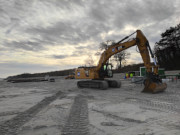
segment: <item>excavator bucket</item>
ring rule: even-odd
[[[148,78],[149,79],[145,79],[144,84],[145,86],[142,92],[149,93],[157,93],[162,92],[167,88],[167,84],[165,83],[163,83],[159,81],[152,81],[152,80]]]

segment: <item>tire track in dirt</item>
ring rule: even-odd
[[[16,116],[11,119],[4,122],[5,123],[0,124],[0,134],[3,135],[17,135],[18,133],[18,129],[31,119],[39,112],[49,104],[53,101],[59,97],[61,98],[65,97],[65,94],[62,92],[60,91],[55,94],[49,97],[44,98],[44,99],[37,104],[25,111],[21,113],[20,113]]]
[[[141,98],[142,99],[134,97],[129,97],[131,98],[126,98],[126,102],[128,103],[129,101],[129,103],[142,105],[148,108],[149,106],[149,110],[151,109],[153,110],[155,108],[162,111],[174,113],[178,113],[180,112],[180,108],[175,104],[169,103],[170,102],[166,102],[159,100],[153,100],[153,97],[152,99],[148,99],[147,97],[147,99]]]
[[[88,110],[88,106],[87,101],[85,97],[86,96],[79,95],[75,97],[73,105],[72,105],[68,119],[62,131],[62,135],[89,135],[89,127]]]
[[[145,122],[138,120],[130,118],[121,117],[108,112],[103,111],[94,109],[92,109],[92,111],[96,111],[95,112],[103,114],[104,116],[112,118],[116,120],[120,120],[126,122],[139,123],[137,124],[143,123]]]
[[[163,93],[160,93],[156,95],[154,94],[149,94],[139,93],[136,91],[129,92],[127,91],[121,91],[121,94],[117,93],[109,95],[113,98],[109,99],[108,98],[108,94],[105,95],[105,93],[101,98],[101,100],[107,100],[107,99],[112,102],[124,102],[132,104],[137,104],[141,106],[141,107],[145,107],[149,109],[149,110],[152,109],[152,110],[156,109],[160,111],[175,113],[180,113],[180,103],[179,99],[175,99],[174,96],[175,95],[168,95],[168,96]],[[167,101],[166,99],[167,96]]]
[[[1,116],[5,116],[18,114],[21,112],[15,111],[9,111],[7,112],[0,112],[0,118]]]
[[[130,92],[126,91],[123,91],[120,96],[122,97],[126,97],[124,101],[125,102],[134,104],[138,104],[146,107],[148,106],[149,108],[156,109],[167,112],[176,113],[180,113],[180,107],[179,102],[178,96],[176,100],[174,97],[175,95],[171,94],[167,96],[167,93],[161,93],[154,95],[156,94],[140,94],[135,91]],[[113,95],[114,99],[120,98],[116,95]]]

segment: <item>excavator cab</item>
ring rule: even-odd
[[[112,66],[113,68],[112,64],[108,63],[107,63],[102,66],[100,72],[99,70],[99,74],[100,78],[112,78],[113,77]]]

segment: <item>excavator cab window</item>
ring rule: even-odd
[[[109,77],[113,77],[112,69],[112,65],[110,64],[108,64],[107,67],[107,76]]]
[[[86,77],[89,77],[89,70],[85,70],[85,73]]]
[[[112,64],[106,63],[106,64],[102,66],[100,72],[100,76],[101,78],[108,77],[109,78],[113,76],[112,69]]]
[[[105,64],[104,66],[104,71],[105,71],[107,67],[106,66]]]

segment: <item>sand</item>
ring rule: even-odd
[[[76,85],[78,80],[65,80],[64,77],[56,77],[56,82],[35,82],[11,83],[0,80],[0,134],[3,135],[13,134],[18,135],[66,135],[122,135],[180,135],[180,80],[167,82],[168,87],[164,93],[152,94],[140,93],[144,86],[140,84],[131,83],[130,79],[123,80],[123,74],[115,74],[113,78],[120,80],[122,84],[121,88],[110,88],[107,90],[85,89],[78,89]]]

